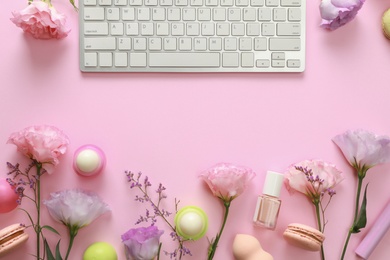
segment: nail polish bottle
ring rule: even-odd
[[[281,204],[279,197],[284,178],[284,175],[276,172],[271,171],[267,171],[267,172],[263,188],[263,194],[258,197],[256,208],[253,219],[254,225],[274,230],[276,226],[278,216]]]

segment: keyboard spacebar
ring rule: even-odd
[[[180,53],[149,53],[149,66],[152,67],[220,67],[220,53],[197,53],[182,52]]]

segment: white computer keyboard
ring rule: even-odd
[[[305,34],[306,0],[80,0],[79,6],[80,60],[80,69],[85,72],[302,72],[305,68]]]

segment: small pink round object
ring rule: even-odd
[[[17,207],[18,205],[17,201],[19,197],[15,192],[15,191],[12,186],[8,183],[6,179],[0,179],[0,213],[6,213],[11,211]]]
[[[78,148],[75,152],[73,160],[73,167],[75,171],[79,174],[83,176],[93,176],[98,174],[102,171],[105,166],[106,160],[104,152],[98,147],[94,145],[85,145]]]

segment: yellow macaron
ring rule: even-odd
[[[382,17],[382,26],[383,32],[386,37],[386,38],[390,39],[390,8],[389,7],[384,13]]]

